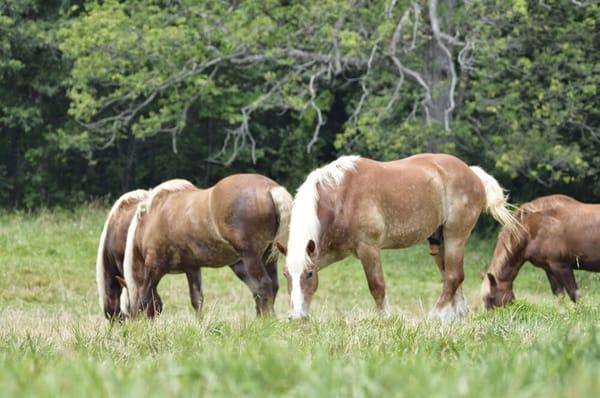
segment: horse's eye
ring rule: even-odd
[[[306,278],[308,279],[312,278],[313,274],[313,271],[311,271],[307,273]]]

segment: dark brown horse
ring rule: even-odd
[[[180,191],[158,187],[154,189],[146,200],[139,205],[128,232],[124,269],[127,294],[122,295],[121,306],[122,310],[133,317],[142,308],[150,318],[158,312],[152,305],[158,283],[166,273],[188,272],[203,267],[219,267],[230,265],[236,273],[249,287],[254,296],[258,315],[271,314],[278,287],[277,270],[277,253],[273,243],[275,239],[287,239],[288,224],[292,198],[285,189],[266,177],[255,174],[238,174],[225,178],[209,189],[185,189]],[[194,283],[201,306],[203,301],[199,277]]]
[[[291,298],[290,318],[306,317],[310,301],[318,285],[318,270],[352,254],[361,261],[372,294],[379,309],[387,312],[384,281],[380,255],[381,249],[406,248],[429,238],[431,253],[443,277],[443,291],[429,316],[444,319],[465,316],[467,312],[460,286],[464,278],[463,259],[465,244],[482,211],[486,210],[502,224],[514,227],[515,221],[510,212],[502,189],[495,179],[477,167],[470,167],[456,157],[440,154],[423,154],[392,162],[379,162],[354,156],[345,156],[320,169],[313,171],[299,189],[294,201],[291,218],[288,246],[278,245],[282,252],[287,253],[285,273]]]
[[[513,282],[524,263],[528,261],[545,271],[554,294],[559,294],[565,291],[573,302],[577,300],[579,293],[573,270],[577,269],[600,272],[600,205],[586,204],[564,195],[550,195],[524,204],[513,213],[523,226],[516,234],[504,229],[500,232],[491,263],[487,273],[482,273],[482,298],[487,309],[508,304],[514,299]]]

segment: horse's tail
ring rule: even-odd
[[[269,191],[278,216],[278,226],[268,258],[269,261],[276,261],[278,257],[279,252],[276,246],[276,241],[286,245],[288,240],[290,218],[293,199],[289,192],[283,186],[278,186],[273,188]]]
[[[506,229],[512,234],[519,234],[519,228],[521,225],[518,219],[513,215],[511,209],[515,207],[509,203],[505,194],[505,192],[496,179],[487,173],[482,168],[475,166],[469,167],[477,176],[480,180],[485,190],[486,203],[485,206],[487,212]]]
[[[100,238],[97,254],[96,265],[96,279],[100,306],[102,311],[106,310],[105,305],[107,296],[106,275],[105,250],[106,240],[108,232],[108,228],[111,220],[120,208],[122,204],[132,200],[142,201],[148,195],[148,191],[140,189],[126,193],[119,198],[118,198],[111,208],[106,218]]]

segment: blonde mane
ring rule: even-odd
[[[335,187],[340,185],[347,171],[355,170],[359,156],[342,156],[328,165],[312,171],[304,182],[298,189],[292,205],[288,245],[287,265],[289,272],[300,273],[310,261],[307,254],[306,248],[309,241],[313,239],[317,251],[320,231],[320,224],[317,213],[319,197],[318,190],[318,184]]]
[[[105,280],[105,270],[104,255],[107,233],[110,222],[114,215],[118,212],[122,205],[133,200],[140,201],[144,200],[148,195],[148,190],[139,189],[124,194],[115,201],[108,214],[104,224],[99,243],[96,264],[96,278],[101,310],[104,311],[104,304],[107,296]]]
[[[121,299],[121,310],[126,313],[125,309],[123,305],[125,300],[135,304],[137,300],[138,289],[133,276],[134,248],[137,229],[142,216],[150,210],[154,198],[161,193],[166,192],[173,192],[187,190],[197,188],[190,182],[183,179],[171,179],[153,188],[149,193],[146,199],[137,206],[134,216],[128,229],[123,268],[124,277],[127,287],[127,294],[122,294]]]
[[[151,190],[148,197],[144,202],[145,207],[142,211],[149,211],[151,207],[153,201],[155,197],[161,193],[166,192],[174,192],[186,190],[190,189],[194,189],[197,187],[187,180],[183,179],[173,179],[164,182],[158,185]]]

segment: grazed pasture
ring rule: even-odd
[[[191,312],[184,275],[166,276],[160,286],[166,312],[154,323],[142,319],[112,326],[100,316],[94,281],[95,250],[106,209],[100,206],[86,206],[74,211],[58,210],[34,213],[0,213],[0,396],[165,396],[188,395],[225,396],[443,396],[600,396],[600,274],[580,273],[576,275],[584,298],[575,306],[551,295],[544,273],[527,264],[516,282],[517,302],[509,308],[483,314],[479,300],[479,272],[486,268],[493,248],[494,240],[472,238],[467,251],[465,291],[472,312],[468,320],[444,325],[426,320],[427,313],[440,291],[440,278],[424,244],[405,251],[385,252],[384,267],[393,316],[382,320],[376,313],[360,265],[354,259],[335,264],[320,274],[320,288],[314,300],[309,321],[290,323],[284,319],[287,303],[285,284],[280,274],[282,286],[276,305],[277,319],[256,321],[250,292],[228,269],[204,270],[205,309],[201,319]]]

